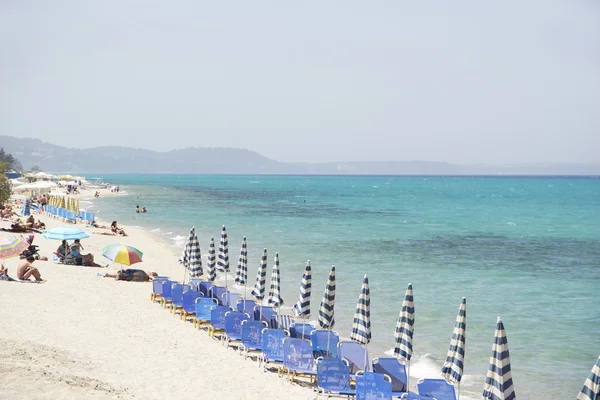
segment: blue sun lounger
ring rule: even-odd
[[[266,371],[267,363],[272,363],[283,364],[284,357],[283,350],[283,339],[289,336],[289,332],[280,329],[266,328],[262,330],[261,347],[262,354],[259,360],[259,368],[262,364],[263,371]],[[281,373],[281,365],[277,368],[279,376]],[[263,322],[262,320],[257,322]]]
[[[178,310],[183,308],[183,293],[191,289],[188,285],[182,284],[177,283],[172,286],[171,295],[171,300],[170,311],[175,314]]]
[[[342,360],[338,358],[320,357],[316,363],[317,389],[317,399],[320,392],[321,393],[326,394],[328,398],[331,394],[340,395],[353,396],[357,393],[351,389],[351,385],[348,365]],[[303,339],[293,339],[296,340],[305,340]]]
[[[247,359],[249,351],[258,351],[262,350],[262,333],[263,329],[267,328],[266,324],[262,321],[246,320],[241,322],[241,333],[242,337],[241,339],[242,345],[240,349],[244,354],[244,358]]]
[[[338,343],[338,357],[346,360],[349,365],[351,378],[355,378],[356,373],[359,371],[368,371],[369,369],[368,356],[366,348],[362,345],[353,341],[342,341]]]
[[[210,323],[211,317],[211,309],[219,304],[213,299],[208,297],[200,297],[196,299],[196,310],[195,317],[193,320],[194,327],[200,328],[200,327]]]
[[[163,295],[163,283],[164,283],[169,280],[167,279],[169,278],[165,277],[160,276],[155,278],[152,282],[152,292],[150,298],[151,302],[159,301],[162,299]]]
[[[208,329],[208,333],[210,337],[214,337],[215,333],[224,333],[225,327],[225,313],[232,311],[229,307],[221,305],[211,307],[211,316],[210,325]]]
[[[433,397],[437,400],[456,400],[456,395],[454,385],[449,384],[445,379],[421,379],[417,384],[419,395]]]
[[[372,364],[373,372],[384,374],[390,377],[392,388],[392,393],[394,397],[398,397],[407,392],[407,377],[406,368],[396,357],[384,357],[380,358],[375,358]]]
[[[163,295],[161,301],[160,299],[161,304],[164,308],[169,307],[172,301],[172,289],[173,285],[177,284],[177,281],[168,280],[167,281],[163,283],[163,287],[162,292]]]
[[[298,338],[287,337],[283,339],[283,373],[287,372],[288,378],[292,383],[297,376],[309,376],[312,384],[316,375],[315,367],[315,361],[313,357],[312,346],[309,340]]]
[[[196,300],[201,297],[200,293],[196,291],[190,289],[183,293],[183,307],[179,310],[180,314],[180,319],[186,321],[190,317],[195,317],[196,313]]]
[[[302,338],[310,340],[311,332],[316,329],[312,324],[306,323],[293,323],[289,326],[290,336],[296,338]]]
[[[230,345],[232,341],[241,341],[242,337],[242,322],[250,319],[250,316],[248,314],[235,311],[230,311],[225,314],[225,326],[224,330],[225,332],[224,341],[227,347]]]
[[[337,346],[339,342],[339,336],[337,332],[332,330],[324,330],[320,329],[318,330],[313,330],[310,334],[310,338],[313,350],[313,354],[314,358],[323,357],[338,357]]]
[[[257,305],[255,301],[253,300],[245,300],[241,299],[243,300],[238,300],[236,307],[238,312],[244,312],[254,316],[254,310]]]
[[[260,311],[262,307],[262,321],[266,322],[269,326],[270,327],[271,327],[270,323],[272,316],[277,314],[277,312],[270,306],[256,306],[254,310],[254,320],[259,320],[261,312]]]
[[[372,399],[383,400],[392,400],[395,395],[392,394],[392,383],[391,379],[388,375],[380,373],[358,371],[360,372],[356,374],[356,400],[368,400]]]

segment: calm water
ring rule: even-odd
[[[231,265],[234,271],[243,235],[248,237],[249,280],[253,284],[262,248],[268,248],[270,262],[277,251],[281,261],[283,297],[289,307],[297,301],[297,292],[306,260],[311,259],[313,270],[312,312],[315,316],[331,265],[337,265],[336,331],[348,337],[363,275],[369,275],[371,292],[373,338],[370,355],[379,357],[393,348],[393,332],[407,284],[413,283],[416,313],[414,348],[415,353],[410,372],[416,377],[438,377],[448,347],[460,300],[464,295],[467,299],[467,349],[461,394],[480,399],[492,345],[497,315],[502,317],[506,327],[516,390],[519,399],[575,399],[600,350],[600,179],[581,178],[398,177],[267,176],[124,175],[110,175],[104,180],[120,184],[125,196],[96,199],[91,211],[101,211],[98,217],[149,228],[181,248],[191,226],[195,226],[205,255],[211,235],[218,242],[222,223],[226,225],[229,236]],[[135,204],[149,208],[149,214],[134,214]]]

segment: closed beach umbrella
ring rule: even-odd
[[[240,285],[244,285],[244,301],[246,298],[246,293],[247,271],[247,244],[246,237],[243,237],[243,240],[237,267],[236,272],[235,282]],[[245,301],[244,306],[245,308]]]
[[[265,247],[257,272],[256,279],[254,287],[251,293],[259,303],[260,307],[259,310],[259,320],[262,320],[262,301],[265,297],[266,285],[267,256],[267,250]]]
[[[600,398],[600,355],[596,362],[584,384],[583,388],[577,397],[577,400],[596,400]]]
[[[294,305],[293,310],[295,317],[299,317],[304,319],[310,317],[310,307],[311,285],[311,267],[310,260],[308,260],[305,269],[301,282],[298,302]]]
[[[459,309],[452,335],[452,337],[446,360],[441,371],[442,376],[449,382],[453,382],[457,383],[458,389],[458,399],[460,399],[460,384],[463,373],[463,367],[466,345],[466,298],[463,296]]]
[[[395,331],[395,345],[394,352],[400,360],[405,362],[407,367],[407,388],[408,386],[409,375],[410,369],[410,361],[413,351],[412,342],[414,331],[414,302],[412,284],[409,283],[404,298]]]
[[[492,354],[490,358],[489,367],[483,392],[482,398],[492,400],[515,400],[516,396],[514,390],[511,371],[509,351],[505,329],[500,317],[498,317],[493,346],[492,347]]]
[[[216,278],[216,252],[215,248],[214,237],[211,237],[209,246],[207,266],[206,277],[209,282],[213,282]]]
[[[201,256],[201,251],[197,235],[196,236],[195,227],[191,228],[189,236],[184,248],[182,259],[184,267],[188,270],[192,278],[199,277],[203,274]]]
[[[227,281],[228,279],[227,274],[230,269],[229,263],[228,246],[228,240],[225,225],[223,225],[221,235],[217,265],[218,270],[225,273],[225,283],[226,291],[228,285]],[[230,296],[226,296],[228,302]]]
[[[273,269],[272,270],[271,281],[268,299],[268,304],[269,304],[275,307],[279,307],[284,304],[284,302],[280,294],[280,281],[279,258],[278,253],[275,254]]]
[[[332,266],[330,272],[325,290],[320,304],[319,311],[318,321],[319,325],[322,329],[333,329],[335,322],[334,314],[335,298],[336,283],[335,272],[335,266]]]
[[[71,240],[88,238],[90,235],[86,232],[74,227],[70,226],[60,226],[44,232],[42,236],[47,239],[60,240]]]
[[[0,232],[0,259],[15,257],[19,255],[27,248],[28,248],[29,244],[22,236],[15,235],[7,232]]]
[[[366,345],[370,342],[371,338],[370,304],[370,293],[368,279],[367,275],[365,275],[361,288],[357,305],[353,320],[352,331],[349,338],[361,344]]]
[[[22,216],[29,216],[30,214],[30,203],[29,199],[26,199],[24,203],[24,205],[22,211]]]
[[[102,252],[103,256],[112,261],[116,263],[129,266],[137,263],[142,262],[142,257],[143,253],[135,247],[127,245],[121,244],[112,244],[114,245],[109,245],[103,248]]]

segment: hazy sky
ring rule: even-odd
[[[600,162],[600,4],[597,0],[409,1],[165,1],[1,0],[0,9],[0,134],[39,138],[55,144],[76,147],[119,145],[164,150],[193,146],[247,148],[281,161],[426,160],[460,163]]]

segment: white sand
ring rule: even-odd
[[[28,284],[13,282],[0,282],[0,399],[84,399],[88,398],[127,399],[214,398],[218,396],[229,399],[313,399],[313,389],[293,384],[271,372],[263,373],[256,361],[245,359],[231,348],[227,349],[216,340],[208,337],[205,331],[199,331],[150,301],[151,283],[123,282],[96,276],[107,269],[62,265],[51,261],[52,252],[61,244],[36,234],[34,244],[40,246],[40,253],[51,260],[34,262],[47,282],[40,284]],[[83,253],[92,252],[99,263],[109,262],[100,253],[106,244],[119,243],[131,244],[144,252],[144,262],[135,267],[181,280],[184,276],[175,250],[143,230],[122,226],[129,235],[125,238],[95,234],[108,230],[89,228],[76,224],[92,234],[90,238],[82,240]],[[15,278],[17,258],[3,261]],[[40,216],[50,229],[63,223],[45,216]],[[8,227],[9,223],[3,222],[0,226]],[[111,270],[119,267],[111,264]]]

